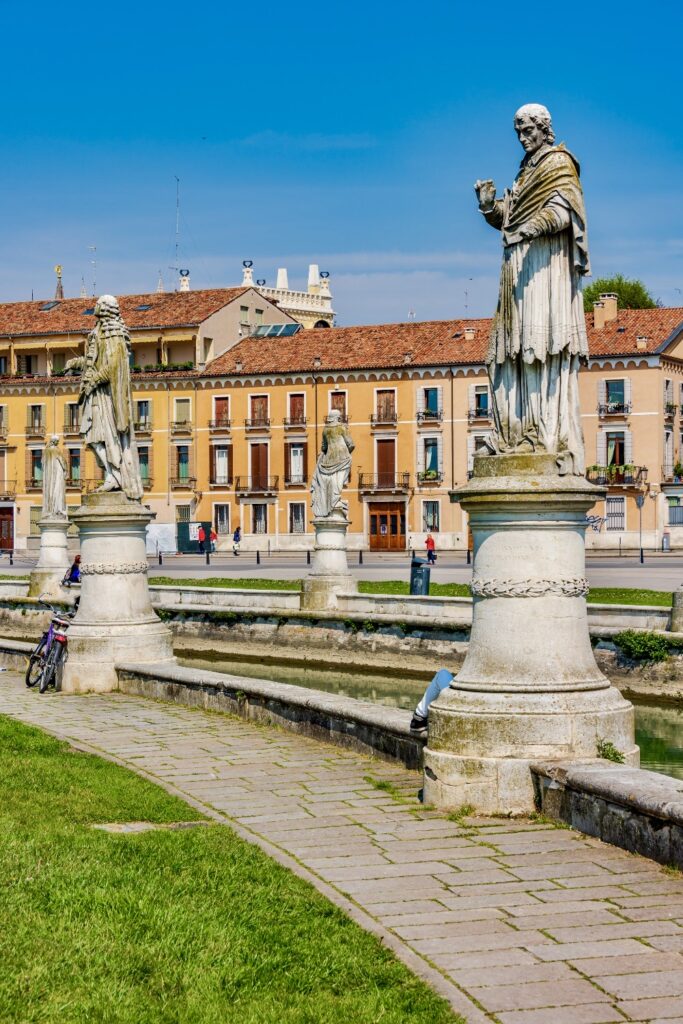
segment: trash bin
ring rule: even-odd
[[[670,534],[668,531],[664,531],[662,541],[662,549],[665,553],[670,551]]]
[[[417,558],[412,558],[411,563],[410,586],[410,592],[411,596],[429,595],[430,579],[430,566],[426,560]]]

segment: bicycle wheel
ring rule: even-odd
[[[61,645],[54,641],[49,650],[45,660],[45,665],[42,677],[39,684],[39,691],[41,694],[46,692],[49,686],[54,684],[58,662],[61,660]]]
[[[30,688],[36,686],[41,680],[44,672],[45,664],[45,660],[42,653],[38,652],[34,652],[30,658],[25,678],[26,686]]]

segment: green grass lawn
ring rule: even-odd
[[[153,586],[198,587],[268,590],[301,590],[302,583],[301,579],[288,580],[284,579],[263,579],[256,577],[239,578],[235,577],[226,578],[214,577],[205,578],[199,577],[190,577],[174,578],[166,576],[150,576],[149,584]]]
[[[381,1022],[385,1024],[463,1024],[440,999],[382,947],[309,886],[236,837],[228,827],[214,824],[189,830],[116,835],[90,829],[91,822],[196,820],[199,816],[190,807],[127,770],[72,749],[43,733],[0,716],[0,1021],[4,1024],[338,1024]]]

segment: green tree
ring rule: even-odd
[[[628,279],[619,274],[609,278],[600,278],[591,282],[583,291],[584,309],[587,313],[593,310],[593,303],[599,300],[600,294],[613,293],[618,296],[618,308],[638,309],[655,308],[662,303],[654,299],[641,280],[633,279]]]

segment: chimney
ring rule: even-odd
[[[288,273],[286,268],[278,268],[277,273],[276,288],[279,290],[289,290],[288,277]]]
[[[308,282],[308,294],[318,294],[320,290],[320,278],[319,267],[315,264],[309,265]]]
[[[179,286],[179,292],[190,292],[190,271],[187,269],[181,269],[179,272],[180,277]]]
[[[313,360],[313,365],[314,369],[320,369],[322,361],[320,356],[315,356]]]
[[[239,374],[240,372],[241,374],[243,366],[241,358],[236,361],[235,368],[235,372]]]
[[[404,364],[410,364],[412,360],[412,352],[408,352],[404,353]]]
[[[475,329],[472,327],[465,327],[464,333],[464,337],[465,341],[473,341],[475,337]]]
[[[599,301],[594,304],[594,325],[596,330],[602,330],[606,324],[617,319],[618,313],[618,296],[613,293],[601,293]]]
[[[646,351],[648,344],[648,336],[637,336],[636,341],[636,347],[638,351]]]

